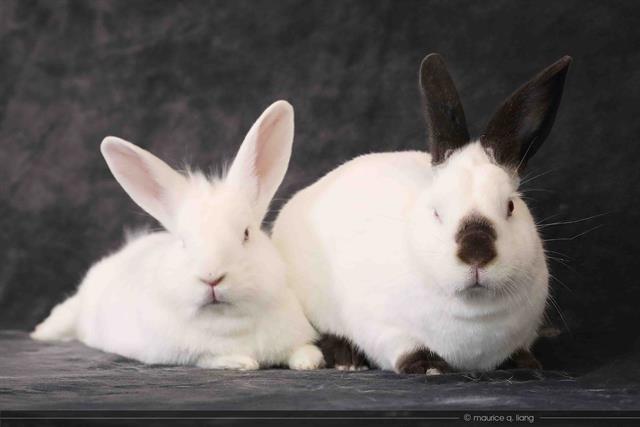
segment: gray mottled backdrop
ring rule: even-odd
[[[296,108],[296,140],[291,168],[275,204],[349,158],[365,152],[424,148],[426,143],[416,79],[419,62],[425,54],[436,51],[445,56],[463,99],[472,132],[477,135],[500,100],[540,69],[566,53],[575,57],[555,129],[530,166],[530,174],[544,174],[526,186],[536,216],[549,222],[568,221],[606,213],[592,220],[542,229],[554,256],[566,260],[551,260],[555,298],[565,320],[551,306],[550,317],[563,332],[558,339],[540,344],[537,351],[549,368],[587,370],[639,349],[640,285],[638,280],[640,144],[640,58],[639,3],[632,1],[266,1],[0,1],[0,328],[30,329],[51,307],[74,289],[91,262],[120,244],[124,227],[150,222],[114,182],[99,153],[98,144],[105,135],[116,135],[134,141],[178,167],[185,160],[204,169],[231,158],[252,122],[268,104],[282,97]],[[598,225],[603,226],[582,236],[569,239]]]

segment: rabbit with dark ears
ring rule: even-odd
[[[92,347],[152,364],[193,364],[204,368],[245,370],[274,365],[287,365],[294,369],[315,369],[323,364],[322,354],[312,343],[317,337],[293,293],[286,285],[285,265],[269,238],[260,227],[269,205],[286,172],[293,142],[293,109],[286,101],[278,101],[270,106],[252,126],[226,176],[219,178],[208,178],[198,172],[184,176],[147,151],[118,138],[108,137],[102,142],[101,151],[115,178],[134,201],[163,225],[167,231],[143,234],[126,243],[119,251],[102,259],[91,267],[75,294],[54,308],[50,316],[35,329],[31,337],[40,340],[79,340]]]
[[[542,242],[527,206],[518,193],[519,174],[548,135],[557,112],[570,59],[566,56],[541,72],[507,98],[494,115],[480,139],[469,138],[464,111],[456,89],[440,55],[426,56],[419,71],[428,128],[430,152],[394,152],[363,155],[347,162],[295,195],[282,209],[276,221],[272,237],[289,266],[290,282],[313,325],[337,347],[333,349],[322,346],[336,365],[361,360],[395,372],[435,374],[450,370],[490,370],[511,358],[520,367],[540,367],[529,350],[537,336],[547,301],[549,276]]]

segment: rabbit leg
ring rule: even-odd
[[[320,347],[322,351],[328,368],[334,368],[338,370],[347,370],[352,371],[365,370],[369,369],[370,365],[364,353],[359,350],[351,341],[343,337],[331,334],[323,334],[320,338],[317,343]]]
[[[438,355],[425,347],[406,353],[398,358],[395,367],[396,373],[416,373],[430,375],[437,375],[452,371],[452,368]]]
[[[244,370],[255,370],[259,369],[259,365],[258,361],[251,357],[242,355],[215,356],[210,355],[200,357],[196,364],[199,367],[209,369],[221,369]]]
[[[429,375],[436,375],[454,370],[439,355],[427,348],[424,343],[409,335],[405,329],[379,323],[377,324],[369,324],[367,329],[361,335],[360,340],[368,358],[383,369],[392,370],[397,373],[402,374],[417,373]]]
[[[55,306],[48,318],[38,325],[31,334],[31,338],[38,340],[47,341],[59,340],[60,341],[69,341],[76,338],[76,324],[81,301],[77,294]]]
[[[542,369],[542,365],[536,358],[531,351],[522,348],[515,351],[501,366],[502,369],[535,369],[537,370]]]
[[[314,345],[308,344],[296,349],[291,355],[288,361],[288,365],[290,369],[299,370],[311,370],[320,368],[324,366],[324,360],[322,352]]]

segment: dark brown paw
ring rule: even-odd
[[[398,361],[396,365],[396,372],[404,374],[416,374],[437,375],[453,371],[452,368],[441,358],[436,354],[426,349],[422,349],[403,355]]]
[[[352,344],[348,339],[330,334],[323,334],[316,344],[320,347],[325,359],[327,368],[335,368],[341,370],[364,370],[370,367],[365,355]]]
[[[501,367],[504,369],[528,369],[539,370],[543,369],[542,365],[529,350],[520,349],[513,353],[507,361],[505,361]]]
[[[530,358],[522,359],[516,362],[516,364],[517,368],[528,369],[542,370],[543,368],[542,364],[541,364],[532,354]]]

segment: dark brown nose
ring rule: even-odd
[[[462,220],[460,227],[455,238],[458,245],[457,257],[463,262],[469,265],[480,268],[489,264],[497,255],[497,251],[495,245],[495,241],[497,237],[496,231],[491,223],[487,218],[476,215],[472,215]]]

